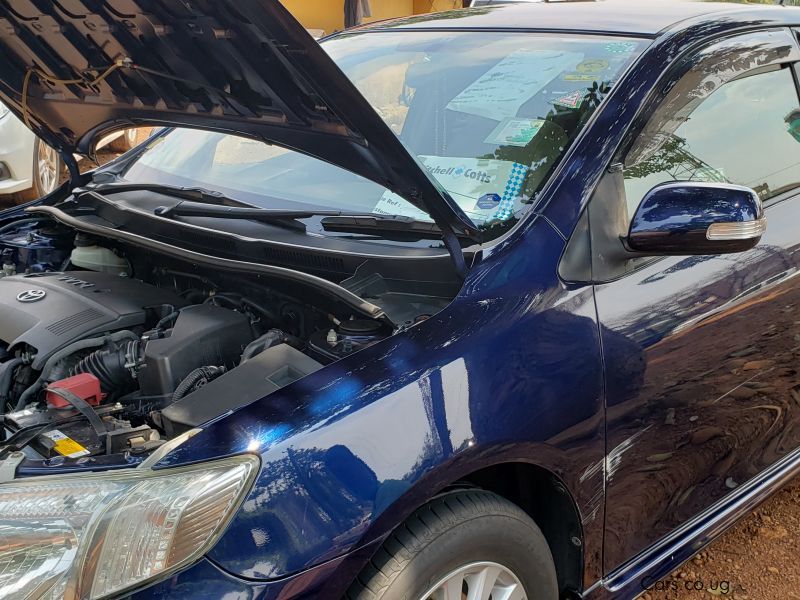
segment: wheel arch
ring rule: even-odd
[[[545,468],[530,462],[513,461],[498,463],[472,472],[441,491],[445,492],[460,485],[471,485],[498,494],[521,508],[539,526],[547,541],[555,563],[559,587],[562,597],[582,589],[584,562],[584,538],[581,518],[577,505],[568,488],[556,474]]]
[[[460,490],[477,488],[492,492],[520,507],[540,528],[548,544],[555,564],[561,598],[577,597],[583,588],[584,562],[584,534],[579,509],[568,487],[554,471],[533,462],[522,460],[504,460],[466,470],[450,481],[446,482],[439,481],[437,486],[419,481],[403,499],[398,499],[396,513],[389,507],[386,513],[401,514],[402,518],[397,521],[386,534],[401,526],[412,513],[437,497]],[[419,488],[425,488],[425,493],[418,494]],[[363,566],[370,563],[368,557]],[[374,550],[379,551],[380,544]]]

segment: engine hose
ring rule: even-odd
[[[272,329],[252,342],[245,348],[241,357],[241,362],[251,359],[254,356],[272,347],[281,343],[285,343],[297,349],[301,349],[304,345],[301,340],[279,329]]]
[[[280,323],[280,318],[275,312],[248,298],[237,294],[231,294],[222,292],[212,295],[207,298],[203,303],[213,303],[217,300],[224,300],[239,308],[243,305],[252,309],[264,316],[270,321],[275,324]]]
[[[158,321],[154,328],[156,330],[160,330],[166,325],[177,318],[181,312],[179,310],[175,310],[169,314]]]
[[[11,384],[14,369],[23,362],[21,358],[15,358],[0,364],[0,412],[5,411],[5,403],[7,399]]]
[[[218,367],[214,366],[204,366],[191,371],[179,384],[173,394],[172,401],[175,402],[187,395],[196,385],[204,380],[207,382],[212,380],[226,372],[226,368],[223,366]]]
[[[49,357],[45,363],[39,376],[33,384],[23,391],[18,400],[16,406],[15,410],[22,410],[27,404],[30,398],[39,391],[55,365],[62,360],[75,352],[86,349],[100,347],[109,342],[115,343],[125,340],[140,340],[133,332],[126,330],[95,338],[89,338],[75,342],[58,351]]]
[[[278,315],[273,311],[246,297],[242,297],[241,300],[243,304],[259,312],[266,317],[271,321],[276,324],[280,323],[281,321]]]
[[[94,375],[99,381],[102,390],[108,393],[115,392],[124,393],[135,387],[135,379],[130,367],[139,364],[141,341],[125,341],[119,346],[114,348],[96,350],[78,362],[72,370],[71,375],[86,373]]]
[[[205,277],[197,274],[164,268],[158,268],[153,270],[155,274],[170,275],[174,277],[183,277],[194,280],[211,287],[216,290],[219,286],[212,281]]]

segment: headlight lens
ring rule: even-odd
[[[160,470],[128,470],[124,472],[25,479],[0,486],[0,598],[59,598],[85,600],[103,598],[163,576],[199,558],[218,538],[250,488],[258,468],[258,458],[247,455],[189,467]]]
[[[0,119],[2,119],[10,113],[10,111],[6,106],[1,103],[0,104]]]

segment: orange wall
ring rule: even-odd
[[[372,9],[372,17],[363,19],[365,23],[380,20],[414,14],[414,0],[372,0],[370,4]]]
[[[307,28],[321,29],[328,33],[342,29],[344,16],[343,2],[336,0],[281,0],[282,4]]]
[[[342,29],[344,25],[344,0],[280,0],[306,28],[321,29],[328,33]],[[461,6],[461,0],[371,0],[371,4],[373,16],[364,20],[368,22],[413,14],[420,14],[434,11],[445,10]]]
[[[450,10],[454,8],[461,8],[464,3],[460,0],[414,0],[414,10],[415,14],[420,14],[430,12],[446,10]]]

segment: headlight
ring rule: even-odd
[[[1,103],[0,104],[0,119],[2,119],[10,113],[10,111],[6,106]]]
[[[103,598],[163,576],[196,560],[215,543],[251,486],[258,469],[258,458],[248,455],[188,467],[160,470],[128,470],[124,472],[33,478],[0,485],[0,598],[29,599],[39,598],[81,600]]]

